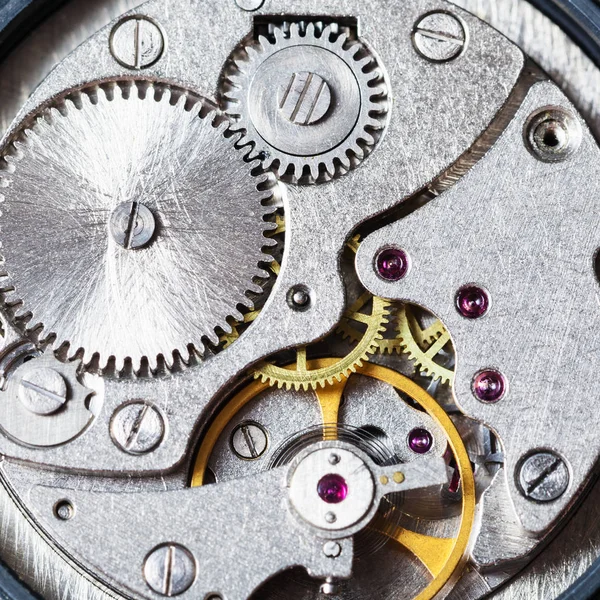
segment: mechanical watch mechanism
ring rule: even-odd
[[[424,0],[265,0],[151,0],[97,32],[58,64],[25,102],[0,145],[1,334],[0,359],[0,473],[11,527],[35,538],[40,572],[58,573],[51,586],[18,561],[9,534],[0,539],[0,554],[28,586],[48,600],[270,599],[416,600],[484,598],[508,583],[549,544],[588,490],[600,451],[600,438],[577,423],[598,423],[592,381],[600,366],[597,335],[598,283],[600,152],[586,123],[557,84],[501,33],[454,4]]]

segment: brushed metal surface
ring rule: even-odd
[[[550,104],[572,111],[568,101],[554,84],[542,81],[533,86],[518,113],[486,157],[449,190],[410,215],[369,235],[357,253],[357,269],[364,286],[376,295],[416,303],[437,314],[451,333],[458,357],[454,386],[457,403],[465,413],[491,427],[503,444],[512,502],[524,527],[534,534],[543,535],[571,504],[588,479],[600,453],[600,444],[594,428],[582,429],[581,422],[593,423],[596,415],[594,390],[589,387],[595,371],[600,367],[596,326],[600,315],[597,302],[598,284],[593,265],[598,245],[595,201],[600,191],[600,153],[593,137],[585,130],[580,150],[564,163],[548,163],[537,160],[529,152],[522,137],[529,115]],[[571,483],[566,493],[552,503],[540,504],[523,498],[514,479],[519,460],[539,447],[556,451],[570,464]],[[398,283],[385,282],[376,274],[372,261],[380,248],[399,244],[411,258],[411,273]],[[463,318],[455,307],[456,292],[473,281],[489,290],[492,306],[483,319],[471,320]],[[508,380],[508,393],[496,404],[479,402],[472,392],[472,378],[481,368],[497,368]],[[440,231],[442,235],[427,236],[427,232]]]
[[[595,87],[598,77],[594,67],[555,26],[524,2],[517,0],[509,0],[490,3],[485,0],[478,0],[467,7],[478,11],[498,27],[511,35],[550,72],[562,81],[570,88],[572,96],[593,122],[597,113]],[[3,80],[9,84],[0,90],[0,105],[5,115],[5,127],[16,114],[35,84],[45,75],[63,49],[75,47],[77,35],[87,29],[89,34],[97,27],[87,22],[78,29],[74,15],[80,12],[88,16],[99,16],[98,27],[111,19],[105,17],[108,11],[118,6],[129,8],[138,3],[113,2],[91,3],[84,0],[71,4],[42,29],[48,32],[54,30],[56,38],[46,44],[40,36],[30,39],[30,47],[35,51],[19,49],[4,66]],[[35,580],[49,598],[72,598],[83,600],[99,597],[98,584],[90,584],[85,578],[75,577],[66,565],[48,546],[39,543],[39,538],[23,520],[8,497],[3,516],[2,537],[7,546],[9,559],[18,562],[26,579]],[[580,513],[585,516],[571,539],[566,533],[563,537],[564,549],[556,554],[545,553],[546,560],[526,574],[522,588],[516,585],[505,592],[507,598],[552,598],[578,575],[595,554],[594,536],[590,535],[588,546],[585,535],[594,524],[598,528],[598,520],[593,511]],[[585,548],[578,564],[579,554],[568,547],[573,542]],[[30,60],[36,64],[34,68],[23,68]],[[510,589],[522,589],[511,597]],[[459,0],[463,4],[468,5],[470,0]],[[369,598],[369,587],[364,592]],[[87,36],[82,35],[79,42]],[[112,16],[118,14],[118,8]]]
[[[28,315],[24,328],[38,339],[51,342],[56,350],[68,345],[68,357],[81,356],[87,364],[96,355],[103,369],[112,357],[119,372],[129,358],[137,372],[144,357],[155,370],[160,355],[171,365],[178,353],[187,362],[195,350],[203,354],[206,338],[216,345],[220,339],[215,330],[231,331],[228,318],[243,319],[238,306],[254,307],[247,294],[263,292],[254,279],[269,276],[259,265],[273,261],[262,249],[275,243],[263,234],[272,226],[263,219],[270,210],[262,204],[272,197],[270,190],[260,191],[256,187],[267,179],[250,176],[253,165],[244,163],[242,154],[224,134],[226,126],[215,128],[215,113],[203,114],[206,109],[200,101],[189,107],[190,98],[159,89],[114,87],[109,94],[102,88],[94,90],[97,102],[84,92],[60,110],[46,112],[5,152],[10,168],[0,175],[2,246],[8,280],[3,283],[15,289],[5,295],[7,304],[21,303],[15,316]],[[141,249],[126,249],[114,239],[108,226],[121,203],[140,202],[160,224],[151,241]]]

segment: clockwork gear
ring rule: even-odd
[[[323,365],[317,360],[311,363],[312,367],[307,362],[307,347],[297,348],[297,360],[292,366],[284,367],[266,361],[256,369],[254,377],[270,385],[290,389],[315,389],[341,381],[357,370],[368,358],[370,354],[374,353],[383,337],[382,334],[388,321],[389,303],[380,298],[374,298],[370,315],[366,315],[351,309],[346,312],[343,320],[357,321],[365,326],[364,330],[350,352],[344,356],[332,362]]]
[[[249,45],[237,54],[227,75],[227,112],[236,122],[234,128],[243,131],[241,145],[253,145],[253,154],[262,156],[265,166],[272,166],[279,175],[290,181],[318,181],[339,175],[355,167],[371,153],[385,128],[387,112],[387,88],[382,70],[367,46],[330,25],[321,30],[312,23],[305,25],[293,22],[288,29],[274,28],[272,37],[260,36],[256,44]]]
[[[145,599],[218,600],[433,600],[511,595],[539,600],[559,597],[600,553],[600,527],[593,522],[600,486],[591,491],[600,456],[593,378],[600,368],[598,285],[600,278],[600,161],[599,140],[600,38],[586,22],[577,49],[573,11],[590,10],[595,0],[279,0],[15,0],[0,2],[0,262],[0,597],[22,597],[10,583],[43,600]],[[548,19],[567,6],[565,32]],[[43,27],[31,20],[47,5]]]
[[[443,364],[441,357],[442,352],[451,340],[450,334],[437,318],[432,324],[423,329],[410,306],[403,304],[397,309],[397,326],[398,338],[394,342],[400,350],[408,354],[409,358],[415,362],[415,366],[423,373],[430,377],[435,381],[438,380],[442,383],[452,383],[454,376],[454,370]]]
[[[414,308],[406,304],[395,303],[391,305],[391,317],[395,324],[394,337],[385,337],[379,341],[377,351],[383,354],[406,353],[419,371],[433,380],[444,384],[452,381],[454,373],[452,368],[443,363],[443,354],[450,341],[450,335],[440,320],[434,318],[428,326],[423,328],[414,312]],[[355,316],[352,320],[347,319],[341,322],[337,330],[343,337],[355,342],[360,338],[360,333],[351,321],[360,321],[365,319],[364,307],[368,305],[373,297],[366,291],[355,302],[348,311]]]
[[[207,342],[218,343],[216,330],[231,331],[228,319],[243,319],[238,307],[254,307],[248,293],[263,294],[256,280],[267,276],[265,268],[273,259],[264,249],[275,243],[264,235],[276,225],[265,221],[273,194],[268,176],[252,176],[254,165],[246,163],[225,134],[227,127],[205,103],[188,94],[138,82],[76,92],[59,106],[39,114],[30,127],[24,129],[4,156],[9,168],[1,176],[3,203],[1,222],[6,277],[6,304],[13,307],[17,324],[38,340],[67,349],[67,357],[82,356],[104,367],[112,357],[118,371],[130,360],[135,371],[147,360],[152,370],[163,356],[168,366],[178,354],[185,360],[194,353],[202,353]]]
[[[353,375],[314,391],[299,393],[269,390],[267,382],[251,381],[228,400],[215,419],[201,441],[194,465],[191,483],[193,487],[206,485],[209,476],[225,482],[270,468],[291,464],[309,448],[329,444],[333,447],[326,470],[332,472],[347,459],[345,450],[359,448],[381,464],[393,464],[403,457],[392,476],[382,475],[380,481],[385,487],[404,480],[404,472],[409,471],[411,464],[418,465],[432,459],[411,449],[413,432],[429,430],[440,440],[426,451],[432,456],[445,454],[453,456],[461,492],[454,497],[458,510],[449,523],[448,533],[442,537],[424,532],[422,519],[399,518],[406,506],[391,496],[385,500],[370,525],[355,538],[355,551],[372,571],[373,561],[384,562],[389,560],[382,544],[374,544],[373,535],[401,546],[404,552],[393,552],[396,568],[410,569],[405,552],[418,561],[428,574],[418,588],[410,588],[416,583],[409,578],[404,584],[418,600],[432,600],[460,567],[467,547],[475,516],[476,488],[469,456],[460,435],[450,419],[431,396],[407,377],[390,368],[366,362]],[[369,412],[380,407],[381,393],[388,394],[388,401],[398,415],[398,428],[408,428],[394,443],[387,437],[374,437],[368,430],[349,426],[347,419],[369,419]],[[240,429],[245,431],[247,445],[262,441],[267,452],[242,460],[238,457],[244,449],[243,439],[238,445],[236,435]],[[319,405],[322,423],[290,434],[290,428],[297,427],[303,418],[314,419],[316,414],[308,410],[309,403]],[[285,586],[288,582],[275,580],[278,585],[266,585],[260,597],[281,598],[279,585]],[[329,357],[308,363],[308,372],[338,361]],[[377,408],[364,406],[363,392],[367,389],[369,398],[378,398]],[[330,509],[343,518],[345,505],[330,504]],[[427,502],[444,493],[446,488],[440,486],[428,496]],[[418,404],[424,412],[404,403],[405,396]],[[302,492],[309,498],[312,487]],[[401,443],[407,446],[407,455],[400,447]],[[287,407],[297,404],[295,412]],[[313,499],[309,506],[318,506]]]

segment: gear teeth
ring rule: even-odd
[[[32,129],[23,129],[20,133],[21,137],[13,140],[0,161],[0,190],[9,189],[13,183],[10,177],[18,168],[18,163],[42,145],[42,135],[52,134],[56,126],[61,124],[73,114],[86,110],[97,110],[96,106],[132,98],[167,103],[179,110],[196,116],[215,126],[216,134],[224,136],[231,130],[231,122],[218,112],[210,102],[196,99],[185,92],[180,93],[170,88],[144,82],[130,82],[120,81],[108,88],[109,84],[69,92],[69,97],[65,96],[56,100],[56,105],[45,109],[34,119]],[[18,327],[22,329],[29,338],[56,351],[60,350],[67,359],[88,360],[87,364],[96,364],[96,370],[121,373],[129,370],[137,374],[148,369],[153,372],[161,369],[161,363],[169,369],[187,361],[195,360],[205,352],[205,343],[201,340],[195,345],[191,344],[185,349],[175,349],[160,355],[136,357],[136,365],[128,355],[117,358],[96,353],[90,354],[90,349],[76,348],[72,344],[57,337],[54,332],[46,331],[45,326],[20,299],[19,291],[12,285],[10,275],[0,274],[0,291],[3,303]],[[253,309],[254,303],[247,294],[262,294],[265,290],[252,280],[272,278],[272,274],[266,271],[263,266],[274,261],[273,256],[262,250],[276,245],[277,241],[266,236],[278,226],[264,220],[262,230],[261,250],[256,253],[256,265],[241,297],[234,299],[237,304]],[[265,186],[264,192],[258,189],[257,200],[264,205],[260,212],[265,218],[278,208],[269,205],[277,182],[271,173],[257,176],[253,175],[257,186]],[[232,328],[224,318],[222,323],[201,334],[214,345],[220,344],[216,329],[232,332]],[[243,314],[236,308],[232,308],[227,318],[243,320]],[[253,165],[247,165],[248,171],[261,165],[259,160]],[[0,201],[6,201],[5,195],[0,194]],[[233,146],[236,140],[228,140]]]
[[[331,359],[332,363],[325,366],[318,366],[305,372],[287,368],[283,368],[267,362],[258,367],[254,374],[255,378],[263,377],[263,381],[277,382],[278,386],[282,385],[289,386],[308,385],[315,389],[319,386],[330,385],[339,378],[346,377],[353,373],[368,360],[370,355],[376,351],[388,321],[390,303],[378,297],[373,297],[373,306],[371,315],[366,316],[367,324],[367,329],[352,351],[344,357],[337,359]],[[352,307],[346,314],[351,315]]]
[[[367,46],[358,41],[351,41],[345,31],[334,30],[334,24],[328,24],[322,29],[311,22],[301,27],[298,22],[274,27],[271,39],[261,36],[256,44],[247,44],[242,51],[238,50],[229,64],[229,69],[224,75],[225,88],[222,92],[226,100],[224,110],[232,118],[236,120],[235,131],[241,131],[240,146],[253,145],[248,157],[261,159],[264,169],[270,169],[281,179],[294,184],[308,184],[323,183],[342,176],[359,165],[371,153],[361,149],[361,145],[374,147],[378,143],[380,135],[364,134],[365,126],[377,132],[382,132],[387,123],[385,118],[387,105],[378,99],[387,98],[387,87],[374,57],[368,54]],[[325,49],[340,57],[354,72],[363,94],[359,118],[355,128],[341,145],[319,155],[305,158],[289,155],[266,142],[256,129],[251,118],[247,91],[255,80],[255,76],[260,64],[274,56],[279,50],[291,48],[300,45],[311,45]]]

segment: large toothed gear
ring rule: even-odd
[[[206,340],[218,344],[217,330],[231,331],[228,320],[242,320],[238,306],[254,307],[247,294],[263,292],[255,280],[268,277],[264,267],[273,260],[264,250],[275,243],[264,234],[276,226],[264,220],[272,210],[273,182],[265,175],[253,176],[254,165],[244,162],[243,155],[226,136],[227,124],[203,102],[187,94],[138,83],[79,91],[31,121],[4,154],[5,168],[0,173],[0,190],[4,200],[0,219],[5,278],[3,289],[7,306],[12,307],[16,323],[37,340],[67,350],[66,354],[117,368],[154,368],[163,358],[168,367],[179,355],[184,361],[205,349]]]
[[[234,128],[244,133],[240,144],[253,146],[253,156],[259,156],[283,178],[292,182],[318,182],[338,176],[355,167],[371,153],[381,137],[387,121],[387,87],[382,69],[366,45],[359,41],[350,39],[335,26],[330,25],[321,30],[311,23],[305,26],[295,23],[285,30],[276,27],[271,38],[260,36],[257,42],[237,53],[226,76],[226,110],[235,122]]]

